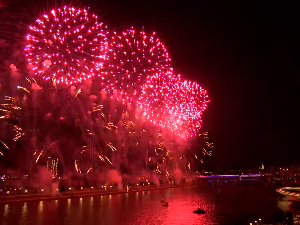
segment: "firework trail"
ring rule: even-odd
[[[4,142],[0,140],[0,142],[6,149],[10,149],[9,148]]]
[[[75,170],[78,172],[76,173],[81,173],[81,170],[78,164],[78,160],[75,160],[74,166],[75,164]]]
[[[26,43],[25,50],[28,63],[32,68],[34,74],[47,80],[52,80],[56,83],[63,83],[67,85],[71,84],[79,83],[95,75],[101,75],[100,71],[103,66],[105,58],[107,47],[106,29],[102,23],[98,21],[98,16],[89,13],[86,9],[76,9],[72,7],[68,7],[64,6],[63,8],[53,9],[49,14],[45,14],[35,21],[34,25],[29,26],[29,32],[26,37]]]

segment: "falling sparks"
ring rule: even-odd
[[[10,149],[9,148],[4,142],[0,140],[0,142],[6,149]]]
[[[106,121],[106,117],[104,113],[101,113],[101,116],[104,121]]]
[[[22,90],[28,93],[29,95],[30,93],[30,91],[26,88],[21,86],[17,86],[17,88]]]
[[[15,142],[21,138],[21,137],[25,135],[25,134],[22,129],[22,128],[16,125],[13,125],[13,129],[15,132],[16,133],[13,139],[14,142],[15,140]]]
[[[81,170],[78,163],[78,160],[75,160],[74,164],[75,166],[75,170],[78,172],[76,173],[81,173]]]
[[[112,151],[116,151],[116,149],[110,141],[108,144],[107,142],[107,146],[110,147],[110,148]]]
[[[81,89],[79,89],[76,94],[74,98],[75,98],[81,93]]]
[[[42,150],[36,159],[35,163],[36,162],[37,163],[44,152],[44,150]]]
[[[112,166],[112,163],[107,156],[104,156],[104,157]]]
[[[91,167],[90,167],[86,173],[87,174],[89,174],[91,171],[92,170],[94,169]]]
[[[34,24],[29,27],[29,31],[26,37],[26,42],[25,51],[28,63],[31,67],[35,75],[58,84],[62,83],[69,85],[79,83],[96,75],[102,76],[100,71],[106,58],[106,53],[108,46],[106,34],[108,34],[103,23],[99,22],[97,16],[89,13],[87,9],[77,9],[65,6],[64,7],[51,10],[51,13],[44,15],[36,20]]]
[[[102,157],[99,153],[98,155],[98,158],[102,161],[104,162],[105,161],[103,155]]]
[[[209,139],[208,134],[208,132],[204,132],[202,135],[204,143],[204,146],[202,151],[203,155],[212,156],[213,150],[213,142]]]
[[[103,105],[99,105],[94,107],[93,108],[92,112],[96,112],[102,110],[103,109]]]
[[[17,133],[13,139],[14,142],[15,140],[15,142],[21,138],[21,137],[25,135],[25,133]]]
[[[83,153],[87,151],[87,149],[88,151],[87,146],[83,146],[82,149],[83,150],[79,153]]]

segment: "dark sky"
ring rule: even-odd
[[[263,160],[266,165],[287,165],[291,163],[298,163],[300,154],[298,131],[300,113],[298,104],[299,94],[299,52],[300,48],[299,33],[299,16],[296,5],[271,5],[258,2],[249,4],[243,3],[229,3],[224,0],[215,5],[209,1],[196,1],[192,3],[185,1],[178,3],[174,1],[117,1],[113,1],[91,3],[91,9],[97,9],[98,14],[111,26],[118,28],[145,26],[146,31],[156,31],[166,46],[172,59],[175,70],[190,79],[198,81],[207,89],[210,96],[211,102],[204,116],[203,131],[208,130],[214,142],[214,161],[216,166],[231,166],[236,167],[259,166]]]

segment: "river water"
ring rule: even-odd
[[[220,183],[220,193],[218,196],[216,181],[210,181],[202,180],[199,185],[129,193],[123,194],[79,198],[55,200],[35,201],[31,201],[20,203],[0,204],[0,224],[7,225],[13,224],[42,225],[64,224],[69,225],[89,225],[110,224],[114,225],[125,224],[213,224],[247,224],[261,218],[264,223],[273,223],[283,218],[283,210],[287,209],[287,205],[275,190],[275,186],[258,181],[251,180]],[[192,212],[199,207],[207,212],[203,215],[193,214]],[[164,208],[161,204],[161,199],[168,200],[169,206]]]

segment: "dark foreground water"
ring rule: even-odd
[[[22,203],[14,203],[3,205],[0,204],[0,224],[6,225],[13,224],[30,224],[42,225],[65,224],[75,225],[124,224],[236,224],[247,224],[261,218],[264,223],[273,223],[277,220],[282,219],[283,213],[279,207],[287,207],[276,192],[274,186],[255,181],[250,181],[221,183],[221,193],[219,197],[217,193],[216,183],[203,181],[199,186],[189,186],[177,188],[139,192],[115,195],[68,199],[40,201],[34,201]],[[193,210],[197,209],[199,206],[208,212],[204,215],[192,214]],[[162,198],[169,202],[169,207],[163,207],[160,202]]]

